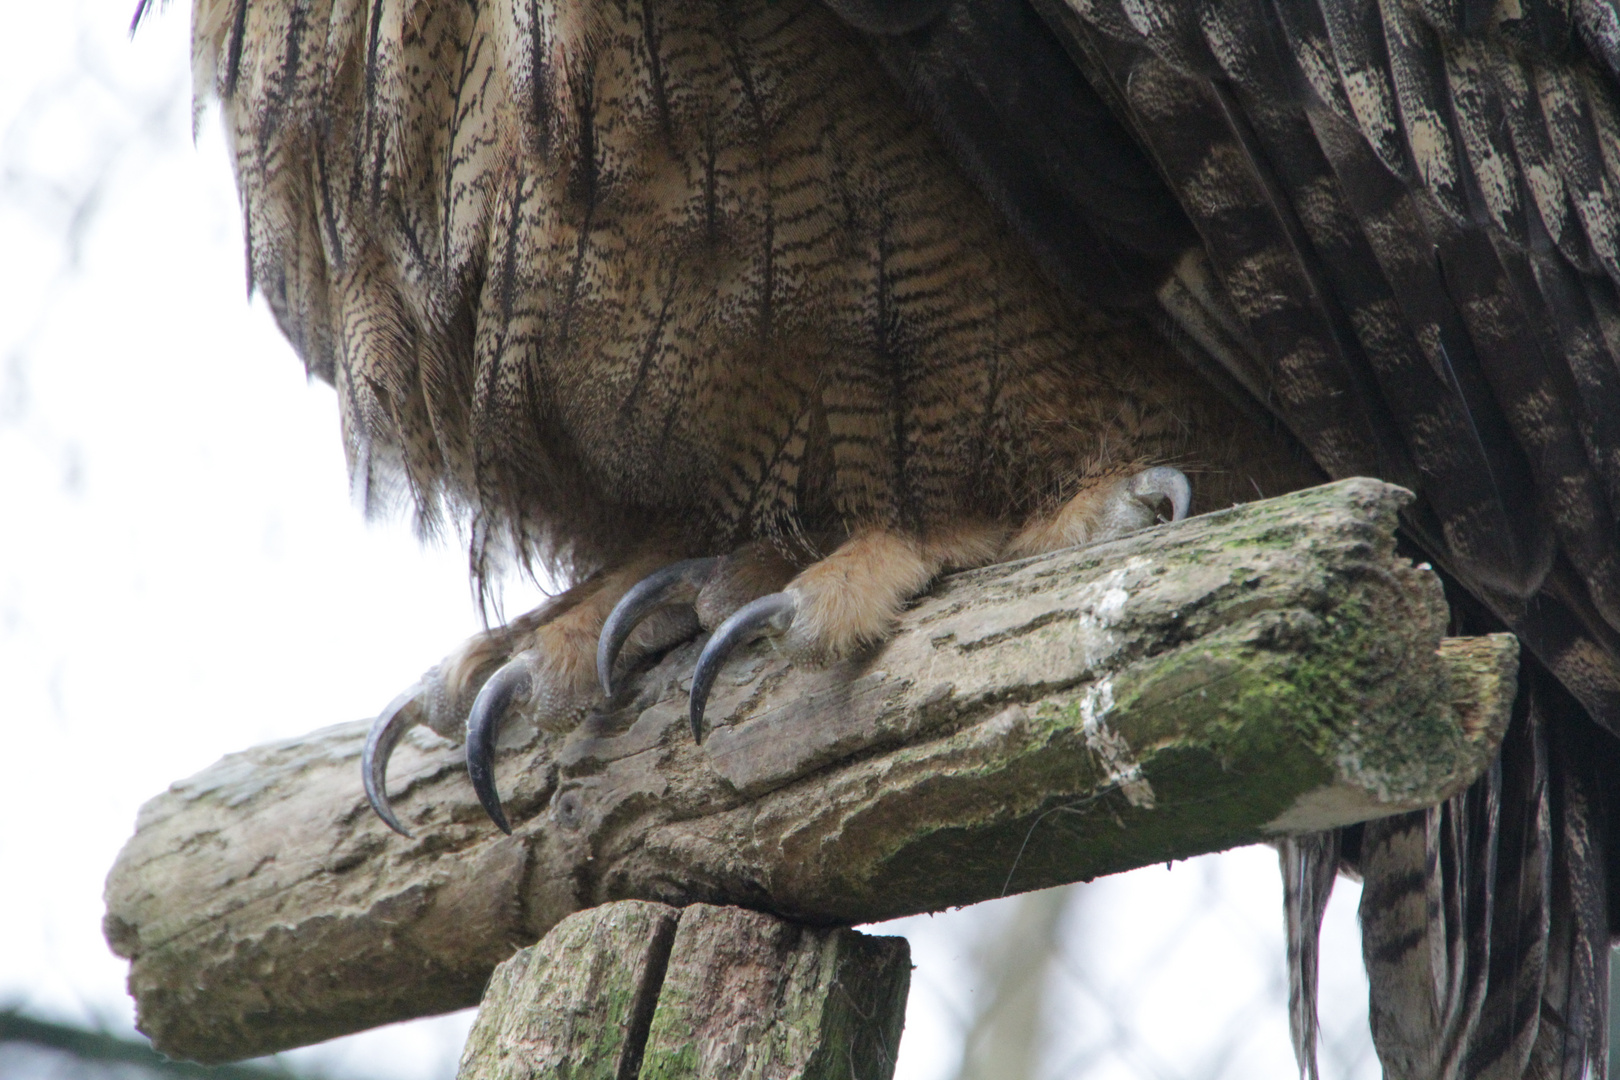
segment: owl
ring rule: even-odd
[[[694,736],[712,676],[737,644],[767,634],[794,662],[825,666],[885,639],[900,608],[942,572],[1094,541],[1315,479],[1315,467],[1208,387],[1138,315],[1068,303],[884,72],[859,32],[813,0],[458,5],[437,3],[199,3],[197,70],[217,88],[235,157],[254,281],[312,374],[336,387],[353,478],[373,506],[407,497],[424,531],[453,520],[468,532],[478,575],[515,558],[567,585],[544,606],[468,642],[383,715],[366,762],[373,800],[396,828],[381,793],[386,751],[411,722],[468,735],[471,773],[498,825],[507,826],[488,779],[500,718],[519,707],[549,729],[568,730],[611,692],[615,673],[701,630],[711,631],[691,695]]]
[[[462,529],[478,586],[514,563],[561,584],[548,603],[468,641],[393,701],[370,732],[362,769],[372,806],[402,833],[383,791],[388,753],[413,723],[466,740],[471,781],[497,826],[508,828],[491,775],[494,737],[510,712],[565,732],[661,650],[707,632],[690,695],[694,738],[716,673],[739,645],[764,635],[797,664],[826,665],[882,643],[901,608],[942,573],[1104,538],[1331,477],[1373,474],[1414,490],[1403,538],[1445,576],[1459,633],[1512,628],[1528,653],[1517,719],[1497,766],[1468,793],[1428,812],[1283,843],[1296,1051],[1314,1073],[1314,939],[1336,871],[1361,873],[1375,1042],[1391,1077],[1576,1075],[1604,1060],[1612,799],[1620,705],[1620,15],[1610,0],[1230,0],[195,0],[193,66],[200,95],[219,98],[241,193],[251,275],[309,372],[336,388],[352,478],[369,508],[409,505],[420,530]]]

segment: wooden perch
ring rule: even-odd
[[[814,929],[739,908],[697,904],[681,909],[640,901],[620,901],[570,915],[541,940],[496,968],[463,1054],[458,1080],[539,1080],[564,1076],[577,1080],[729,1080],[736,1077],[769,1077],[775,1080],[888,1080],[893,1074],[910,978],[909,946],[903,938],[871,937],[846,929]]]
[[[475,802],[457,748],[420,729],[395,753],[390,789],[416,841],[389,833],[364,804],[358,765],[364,722],[234,754],[149,802],[107,882],[106,936],[129,959],[140,1026],[166,1054],[216,1061],[256,1055],[477,1002],[493,967],[576,910],[618,899],[737,904],[815,924],[852,924],[935,910],[1430,805],[1467,785],[1495,754],[1514,694],[1518,646],[1510,636],[1441,641],[1448,615],[1436,575],[1393,554],[1397,512],[1410,496],[1380,481],[1350,480],[1136,534],[1114,542],[948,577],[903,616],[896,638],[874,654],[821,672],[794,669],[761,646],[731,662],[710,700],[711,736],[695,747],[684,721],[695,643],[674,650],[574,733],[557,737],[511,721],[497,776],[516,835],[500,835]]]

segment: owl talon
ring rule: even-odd
[[[362,754],[362,775],[365,794],[372,809],[391,829],[408,838],[414,838],[393,813],[386,791],[386,775],[388,762],[402,735],[420,721],[419,697],[424,691],[424,684],[419,681],[397,696],[378,716],[370,728]]]
[[[702,744],[702,725],[707,699],[721,667],[735,649],[765,635],[781,636],[792,624],[798,605],[797,597],[791,592],[776,592],[758,598],[738,609],[718,627],[703,648],[693,672],[689,715],[694,740]]]
[[[1191,497],[1190,483],[1184,473],[1177,469],[1167,466],[1159,466],[1144,470],[1130,478],[1128,486],[1131,495],[1144,502],[1156,496],[1171,503],[1171,522],[1178,522],[1186,517],[1190,507]]]
[[[620,599],[604,623],[598,642],[596,662],[598,678],[604,694],[611,699],[613,693],[612,680],[613,667],[627,639],[646,615],[655,608],[665,604],[693,602],[704,585],[708,582],[720,560],[714,557],[683,560],[662,568],[642,579]]]
[[[529,654],[521,654],[507,662],[487,680],[476,696],[467,719],[466,758],[469,777],[480,802],[493,822],[509,836],[512,830],[502,810],[494,776],[495,747],[501,723],[514,699],[528,695],[532,686],[531,666],[533,659]]]

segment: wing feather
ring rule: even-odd
[[[1250,363],[1283,418],[1329,472],[1372,466],[1388,477],[1413,476],[1423,497],[1410,522],[1443,560],[1515,625],[1531,618],[1525,599],[1551,600],[1543,587],[1558,551],[1581,580],[1579,609],[1598,614],[1602,638],[1620,625],[1620,531],[1616,530],[1615,428],[1609,403],[1617,353],[1605,328],[1616,202],[1606,159],[1613,95],[1581,50],[1566,6],[1527,2],[1511,26],[1489,5],[1352,0],[1203,7],[1164,0],[1066,5],[1043,0],[1040,8],[1149,151],[1194,226],[1243,335],[1261,354]],[[1578,692],[1593,709],[1607,709],[1620,682],[1620,661],[1604,642],[1589,650]],[[1207,47],[1188,44],[1195,13]]]
[[[1533,67],[1533,83],[1558,169],[1596,261],[1613,280],[1620,271],[1617,257],[1619,221],[1617,221],[1615,192],[1609,180],[1591,116],[1576,71],[1564,66],[1538,64]]]
[[[1445,52],[1435,31],[1401,0],[1380,0],[1379,9],[1400,131],[1414,176],[1443,212],[1455,222],[1469,221],[1469,193],[1465,188],[1458,135],[1452,123],[1453,103],[1445,65]]]
[[[1341,836],[1337,830],[1284,838],[1278,845],[1284,889],[1284,903],[1290,981],[1289,994],[1290,1029],[1296,1057],[1302,1076],[1318,1080],[1319,1074],[1316,1052],[1319,1029],[1317,1003],[1320,928],[1339,868]]]
[[[1577,27],[1581,39],[1594,56],[1602,60],[1611,76],[1620,78],[1620,10],[1612,0],[1576,0],[1574,13]]]
[[[1498,100],[1504,104],[1507,126],[1522,179],[1545,228],[1563,258],[1587,275],[1602,273],[1572,202],[1535,89],[1534,76],[1523,60],[1507,49],[1480,47],[1476,53],[1488,65],[1490,76],[1499,88]]]
[[[1532,471],[1485,379],[1473,338],[1433,251],[1425,219],[1408,190],[1386,172],[1365,142],[1344,119],[1324,110],[1312,110],[1311,121],[1373,261],[1365,276],[1387,291],[1388,316],[1411,335],[1421,356],[1399,348],[1393,335],[1363,336],[1381,371],[1386,371],[1386,399],[1396,415],[1403,418],[1426,482],[1420,487],[1442,522],[1443,540],[1450,564],[1473,579],[1520,597],[1536,591],[1552,559],[1551,535],[1544,522],[1521,511],[1536,499]]]
[[[1246,133],[1232,126],[1233,113],[1208,84],[1181,74],[1151,50],[1109,41],[1095,43],[1095,60],[1114,93],[1125,103],[1138,133],[1197,230],[1247,335],[1260,345],[1268,394],[1274,394],[1295,432],[1329,471],[1404,467],[1397,444],[1373,429],[1365,389],[1343,354],[1345,336],[1326,303],[1325,292],[1300,260],[1289,225],[1279,217],[1290,212],[1256,169]],[[1392,450],[1393,460],[1379,461],[1379,450]]]
[[[1391,174],[1411,184],[1418,179],[1407,158],[1394,87],[1385,50],[1378,0],[1332,0],[1316,5],[1321,14],[1338,71],[1338,81],[1354,121],[1371,148]]]
[[[1620,276],[1614,263],[1620,219],[1620,20],[1612,0],[1255,0],[1214,4],[1159,0],[1032,0],[1101,97],[1139,142],[1197,235],[1197,246],[1171,262],[1153,293],[1171,319],[1246,391],[1278,416],[1331,474],[1370,468],[1418,488],[1407,529],[1492,610],[1471,622],[1506,622],[1580,704],[1548,705],[1560,693],[1530,661],[1516,725],[1498,771],[1440,809],[1365,827],[1357,853],[1368,882],[1362,914],[1380,1054],[1390,1077],[1578,1076],[1602,1063],[1603,848],[1572,758],[1548,759],[1548,739],[1566,738],[1583,709],[1620,734]],[[1303,1071],[1312,1071],[1310,989],[1322,854],[1293,840],[1283,847],[1292,968],[1291,1017]],[[951,63],[976,68],[970,34]],[[1027,126],[1015,109],[1002,111],[1001,125]],[[1021,0],[976,6],[977,10],[1022,8]],[[941,23],[970,5],[957,0]]]
[[[1508,237],[1513,246],[1523,249],[1529,246],[1529,225],[1525,214],[1524,179],[1515,150],[1500,87],[1493,75],[1492,56],[1496,52],[1480,41],[1464,38],[1448,44],[1444,51],[1444,83],[1449,89],[1446,107],[1455,121],[1478,199],[1475,214],[1482,210],[1488,224]]]

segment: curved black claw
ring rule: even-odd
[[[695,742],[702,743],[702,722],[708,696],[721,667],[733,650],[763,635],[779,635],[791,627],[797,606],[796,598],[788,592],[777,592],[763,596],[738,609],[718,627],[705,645],[694,668],[690,701],[690,722]]]
[[[371,808],[391,829],[408,838],[414,838],[393,813],[386,793],[386,774],[389,758],[405,732],[421,720],[416,701],[424,688],[419,681],[397,696],[378,716],[369,730],[362,754],[362,776],[365,793]]]
[[[486,681],[474,700],[467,720],[466,759],[469,776],[476,794],[492,821],[509,836],[512,830],[502,811],[494,777],[494,753],[500,725],[513,698],[527,694],[531,685],[529,656],[520,655],[508,661]]]
[[[1167,466],[1159,466],[1144,470],[1129,479],[1131,495],[1141,498],[1159,496],[1170,502],[1172,510],[1170,521],[1175,522],[1185,518],[1190,507],[1191,489],[1188,479],[1180,470]]]
[[[642,579],[624,595],[606,619],[599,637],[597,655],[597,674],[605,696],[612,697],[612,669],[625,642],[638,624],[653,609],[663,604],[695,600],[698,592],[708,580],[719,560],[713,556],[675,562]]]

